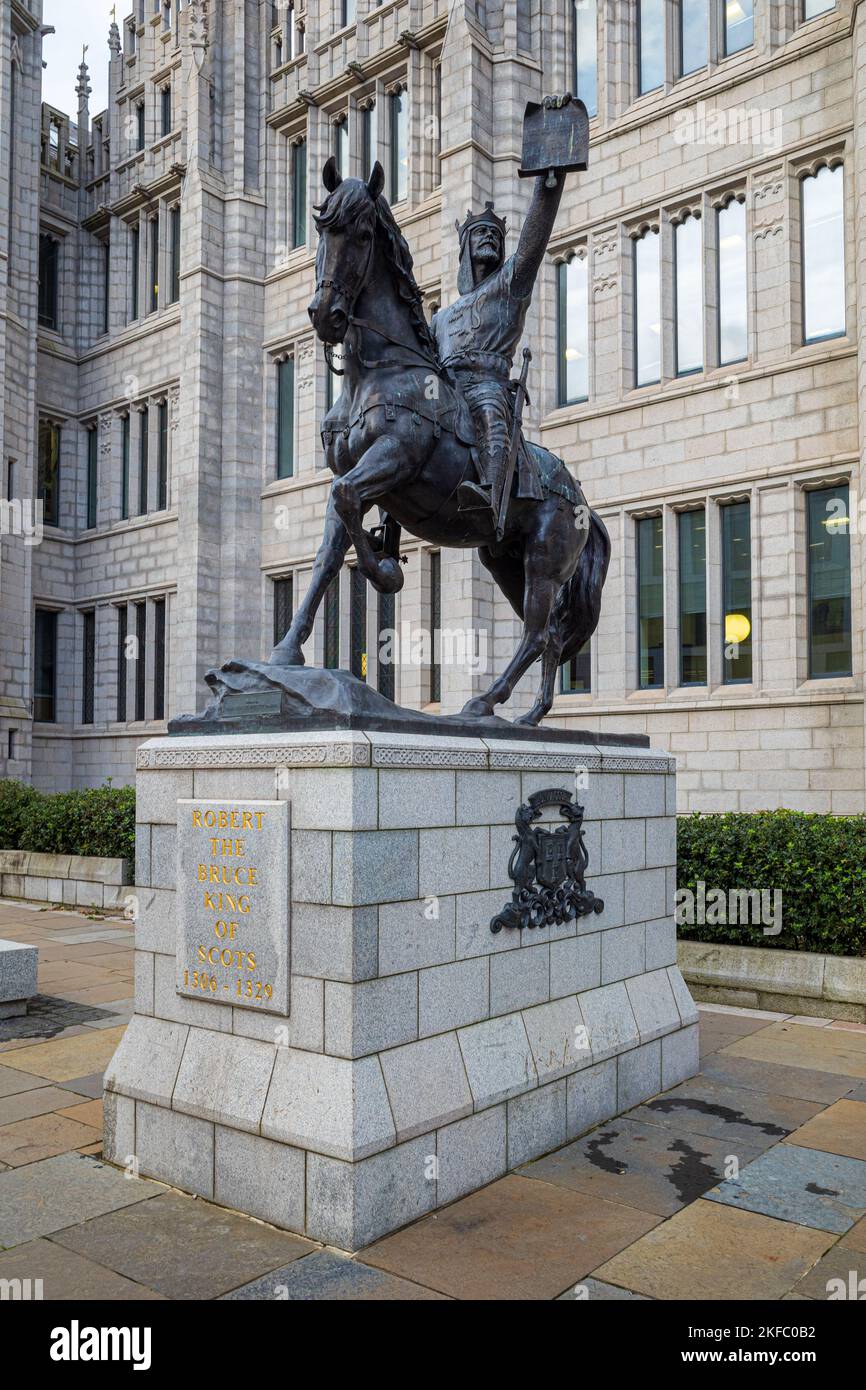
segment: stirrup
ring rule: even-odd
[[[483,509],[492,507],[492,491],[489,485],[485,488],[484,486],[471,481],[463,481],[457,489],[458,509],[462,511]]]

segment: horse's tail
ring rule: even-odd
[[[562,591],[560,623],[563,640],[560,662],[568,661],[579,651],[595,630],[599,622],[602,591],[609,565],[611,549],[610,537],[604,523],[594,511],[590,511],[589,533],[575,572]]]

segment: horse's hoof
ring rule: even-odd
[[[517,726],[529,727],[534,728],[539,725],[543,716],[542,712],[536,714],[531,711],[525,715],[515,719],[513,722]]]
[[[278,645],[272,651],[267,664],[283,668],[302,666],[306,663],[300,649]]]
[[[475,718],[483,718],[492,716],[492,707],[483,699],[479,697],[466,702],[461,712],[463,716]]]
[[[381,592],[391,594],[399,592],[404,584],[404,573],[399,561],[390,556],[379,561],[376,584],[377,589]]]

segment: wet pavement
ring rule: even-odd
[[[0,935],[40,947],[40,994],[26,1018],[0,1021],[0,1279],[42,1279],[45,1299],[418,1300],[445,1299],[811,1299],[846,1298],[866,1275],[866,1025],[701,1005],[702,1073],[695,1078],[350,1257],[152,1182],[128,1177],[101,1161],[101,1076],[132,1012],[133,928],[121,919],[39,908],[0,900]]]

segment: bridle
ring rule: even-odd
[[[427,366],[440,366],[436,359],[400,339],[394,337],[369,319],[356,316],[352,311],[359,296],[366,286],[372,263],[376,245],[375,233],[371,238],[365,266],[354,291],[334,277],[324,277],[316,281],[316,293],[327,288],[342,297],[347,306],[347,322],[350,327],[367,329],[391,344],[411,354]],[[414,362],[405,362],[401,364],[390,359],[368,360],[362,357],[357,348],[343,342],[343,357],[354,355],[362,366],[368,370],[384,366],[404,365],[413,366]],[[346,371],[333,365],[337,344],[324,344],[324,353],[329,369],[334,375],[344,376]]]

